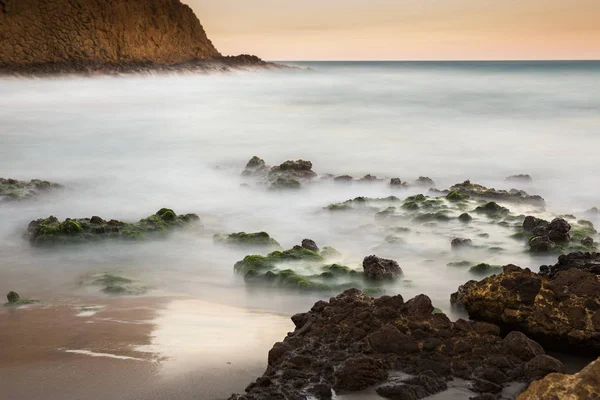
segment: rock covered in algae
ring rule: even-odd
[[[229,399],[240,400],[279,399],[331,399],[334,395],[375,387],[378,394],[389,398],[416,399],[442,392],[447,388],[446,381],[455,378],[467,380],[476,392],[494,394],[515,382],[528,382],[534,371],[546,366],[556,372],[565,370],[560,362],[545,355],[541,346],[520,332],[513,332],[503,340],[498,326],[488,323],[459,320],[452,322],[445,314],[435,313],[430,299],[422,294],[406,302],[400,295],[382,297],[375,299],[356,289],[350,289],[327,301],[318,301],[309,312],[297,314],[292,317],[296,329],[281,342],[275,343],[268,355],[268,366],[263,376],[247,387],[245,395],[234,395]],[[412,375],[406,378],[395,377],[395,371]]]
[[[545,208],[545,201],[540,195],[531,195],[521,190],[512,189],[509,191],[485,187],[467,180],[462,183],[456,184],[444,191],[432,190],[433,193],[448,194],[452,192],[456,192],[473,198],[494,201],[507,202],[521,204],[526,204],[541,208]]]
[[[236,232],[238,233],[224,234],[215,234],[213,237],[215,243],[220,243],[237,246],[258,247],[269,247],[279,248],[280,244],[266,232],[247,233],[245,232]]]
[[[402,274],[402,270],[397,262],[393,260],[385,259],[373,255],[369,255],[363,261],[363,266],[365,277],[372,280],[392,280],[401,275]]]
[[[0,202],[19,201],[37,198],[42,195],[63,188],[63,186],[56,183],[35,179],[28,182],[11,179],[0,178]]]
[[[97,216],[80,219],[67,219],[61,222],[54,216],[33,221],[28,225],[27,236],[31,244],[35,246],[55,245],[73,243],[83,243],[105,239],[140,240],[152,237],[161,236],[178,229],[195,226],[200,226],[200,218],[195,214],[178,215],[171,209],[163,208],[156,213],[135,223],[131,223],[114,220],[107,221]]]

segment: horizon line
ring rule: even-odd
[[[413,60],[401,59],[337,59],[333,60],[323,59],[309,59],[301,60],[297,59],[293,60],[265,60],[271,62],[599,62],[600,58],[596,59],[466,59],[462,60],[456,59],[457,60],[449,59],[417,59]]]

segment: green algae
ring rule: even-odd
[[[222,243],[230,245],[245,246],[270,247],[280,247],[280,244],[266,232],[258,232],[254,233],[238,232],[239,233],[225,234],[227,235],[219,234],[215,234],[213,237],[215,243]]]
[[[453,202],[459,202],[467,199],[470,197],[466,194],[464,194],[456,190],[451,190],[445,197],[448,201]]]
[[[507,216],[510,212],[510,210],[497,204],[498,203],[491,201],[493,202],[487,202],[485,205],[479,206],[474,210],[474,212],[486,215],[491,218],[499,218]]]

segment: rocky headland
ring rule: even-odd
[[[0,74],[12,75],[78,73],[108,73],[190,71],[220,71],[238,68],[275,66],[254,56],[246,55],[225,58],[210,41],[200,22],[190,7],[177,0],[140,0],[122,1],[100,0],[1,0],[0,5]]]

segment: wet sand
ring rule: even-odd
[[[273,343],[282,339],[294,327],[288,317],[245,310],[187,298],[101,298],[79,299],[71,304],[49,305],[36,305],[19,308],[0,307],[0,384],[3,399],[223,399],[235,392],[241,392],[246,385],[264,372],[267,354]]]

